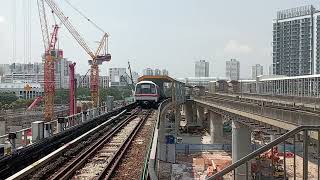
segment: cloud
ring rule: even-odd
[[[0,16],[0,23],[1,23],[5,22],[5,18],[2,16]]]
[[[248,45],[239,43],[238,41],[234,40],[229,40],[224,48],[224,52],[228,54],[249,54],[253,52],[253,48]]]

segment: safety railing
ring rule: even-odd
[[[0,156],[3,154],[10,154],[12,150],[26,146],[35,142],[43,138],[49,137],[55,134],[57,134],[70,128],[74,126],[82,124],[84,122],[89,121],[107,112],[107,106],[103,106],[101,107],[95,108],[79,113],[65,117],[59,118],[46,123],[42,121],[33,122],[31,127],[7,134],[0,136]],[[33,124],[35,123],[37,123],[35,127]]]
[[[158,180],[157,169],[157,153],[158,137],[159,125],[160,121],[161,111],[166,104],[172,100],[170,99],[165,99],[159,106],[158,111],[158,115],[155,127],[153,131],[153,138],[151,143],[150,144],[148,151],[146,155],[146,160],[144,166],[144,168],[142,172],[140,180],[144,180],[148,179],[153,180]]]
[[[230,179],[270,179],[301,179],[305,180],[310,179],[319,179],[320,177],[319,173],[320,141],[320,126],[300,126],[293,130],[288,132],[266,145],[245,156],[222,170],[207,178],[209,180],[219,180],[223,178]],[[316,132],[318,136],[317,140],[309,138],[310,132]],[[296,152],[296,146],[301,145],[303,146],[303,152]],[[290,149],[288,144],[292,145]],[[277,150],[281,148],[283,150]]]

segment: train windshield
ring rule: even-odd
[[[138,84],[136,88],[136,94],[155,94],[156,92],[156,88],[154,84],[148,84],[144,83],[142,84]]]

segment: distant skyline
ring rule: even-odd
[[[110,34],[109,48],[112,55],[112,61],[101,65],[101,75],[106,75],[109,67],[127,67],[127,61],[130,60],[133,71],[141,73],[143,69],[149,67],[163,69],[167,69],[173,77],[189,77],[194,74],[194,62],[203,59],[210,62],[210,76],[224,77],[225,73],[225,62],[233,58],[239,60],[241,65],[240,78],[251,78],[251,65],[260,64],[267,68],[272,62],[272,22],[276,17],[277,11],[312,4],[319,10],[320,1],[312,0],[275,0],[261,1],[251,0],[233,1],[229,0],[219,1],[205,0],[201,1],[191,0],[143,0],[103,1],[93,0],[89,1],[71,0],[69,1],[83,12],[88,17]],[[16,14],[17,62],[26,62],[30,60],[24,58],[24,18],[26,11],[27,2],[16,0],[1,0],[0,15],[0,63],[12,63],[12,34],[13,14]],[[87,61],[89,57],[71,37],[63,26],[61,30],[59,47],[63,49],[66,58],[77,63],[76,69],[77,73],[84,74],[88,69]],[[88,44],[95,49],[98,44],[94,43],[101,38],[102,34],[72,9],[63,1],[59,1],[60,6],[76,28],[85,39]],[[31,16],[31,59],[40,63],[43,48],[36,2],[30,1]],[[15,13],[11,6],[16,2]],[[47,11],[49,18],[51,13]]]

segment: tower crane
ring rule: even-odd
[[[58,24],[54,25],[53,31],[50,38],[49,37],[46,13],[44,3],[42,0],[37,0],[40,22],[43,40],[44,47],[45,51],[44,56],[45,60],[44,67],[44,94],[45,110],[44,108],[45,114],[45,121],[51,121],[53,117],[54,105],[55,83],[54,66],[55,48],[57,41],[59,27]]]
[[[66,27],[69,32],[77,42],[85,51],[91,58],[91,60],[89,60],[89,65],[91,65],[90,74],[90,88],[91,96],[93,103],[94,107],[97,107],[99,103],[99,69],[98,65],[102,64],[105,61],[110,61],[111,59],[111,54],[107,53],[108,51],[108,35],[105,31],[99,45],[96,51],[94,52],[91,50],[85,41],[78,32],[68,19],[69,18],[65,16],[62,11],[53,0],[37,0],[42,2],[43,5],[45,1],[46,3],[51,9],[54,14],[59,18],[62,24]],[[101,55],[100,53],[104,48],[104,51]]]

